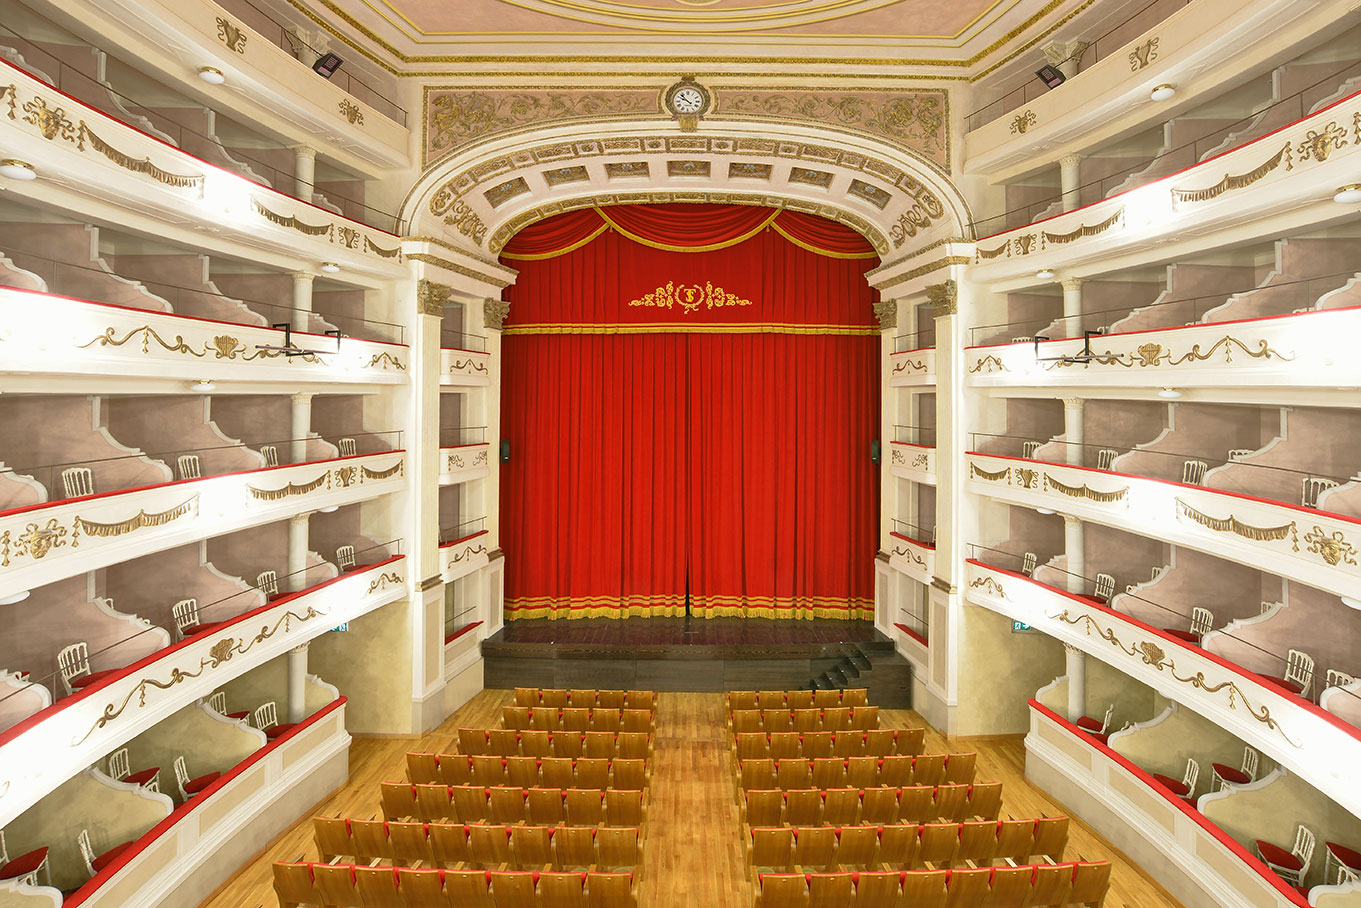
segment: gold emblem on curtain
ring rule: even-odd
[[[708,281],[703,284],[677,284],[669,280],[665,285],[659,287],[655,290],[629,302],[630,307],[653,307],[669,309],[676,306],[688,313],[693,312],[703,307],[710,309],[737,306],[748,306],[753,305],[752,301],[730,293]]]

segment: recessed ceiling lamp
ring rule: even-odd
[[[1361,183],[1354,183],[1339,187],[1333,196],[1333,200],[1338,203],[1345,204],[1361,203]]]
[[[1173,97],[1176,93],[1176,89],[1175,85],[1168,83],[1163,83],[1152,89],[1150,97],[1154,101],[1164,101]]]
[[[341,269],[337,263],[327,261],[329,262],[323,262],[320,266],[320,270],[325,273],[331,274],[338,273]]]
[[[1039,507],[1036,508],[1036,512],[1042,515],[1048,516],[1053,515],[1056,513],[1053,509]]]
[[[332,513],[338,510],[338,505],[330,505],[332,506],[323,507],[318,509],[319,513]]]
[[[213,85],[220,85],[224,84],[226,80],[225,76],[219,69],[209,66],[202,66],[198,71],[199,78],[206,83]]]
[[[15,159],[7,159],[0,162],[0,176],[19,181],[30,181],[36,179],[37,175],[33,166],[26,162]]]
[[[207,380],[198,380],[191,383],[190,390],[197,392],[208,392],[214,390],[216,386],[214,382]]]
[[[1361,601],[1353,597],[1344,596],[1340,597],[1343,604],[1353,608],[1361,609]]]
[[[1042,280],[1048,280],[1052,279],[1056,276],[1056,272],[1048,268],[1043,268],[1036,271],[1035,277]]]
[[[0,605],[7,605],[16,604],[25,600],[30,597],[30,591],[23,590],[0,598]]]
[[[1177,399],[1183,396],[1181,391],[1177,389],[1168,387],[1164,387],[1157,392],[1158,397],[1166,399]]]

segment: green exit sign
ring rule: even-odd
[[[1012,633],[1033,631],[1033,628],[1029,625],[1019,621],[1013,620],[1012,623]]]

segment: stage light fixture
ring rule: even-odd
[[[331,274],[338,273],[341,269],[338,263],[329,262],[323,262],[320,266],[320,270],[325,273]]]
[[[1333,197],[1334,201],[1341,204],[1350,204],[1361,203],[1361,183],[1355,183],[1342,186],[1337,189]]]
[[[1176,93],[1176,89],[1175,85],[1168,83],[1163,83],[1152,89],[1150,96],[1153,101],[1159,102],[1167,100],[1173,97]]]
[[[198,71],[198,77],[207,84],[216,85],[221,85],[225,83],[226,79],[224,74],[219,69],[209,66],[202,66]]]
[[[191,383],[190,390],[197,392],[208,392],[215,389],[215,383],[209,380],[198,380]]]
[[[17,159],[6,159],[0,163],[0,176],[19,181],[31,181],[37,178],[36,170],[31,164]]]
[[[1177,389],[1168,387],[1164,387],[1157,392],[1157,396],[1164,399],[1177,399],[1182,397],[1183,395],[1181,391]]]
[[[325,53],[313,65],[314,71],[325,78],[330,79],[343,63],[343,60],[334,53]]]
[[[1050,280],[1056,277],[1056,273],[1054,270],[1047,268],[1043,268],[1035,271],[1035,278],[1042,280]]]
[[[1064,82],[1066,78],[1058,68],[1050,64],[1046,64],[1036,71],[1035,75],[1050,89],[1056,88]]]
[[[16,604],[29,598],[30,594],[30,590],[23,590],[0,598],[0,605],[7,605]]]

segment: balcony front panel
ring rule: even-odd
[[[196,636],[150,655],[0,733],[0,825],[8,823],[74,774],[147,729],[229,681],[330,630],[406,595],[406,561],[401,555],[283,597],[233,619],[214,631]]]
[[[491,552],[489,545],[490,536],[487,530],[439,546],[441,578],[444,583],[450,583],[489,564]]]
[[[491,447],[485,443],[440,448],[440,470],[439,485],[457,484],[484,478],[490,475],[489,456]]]
[[[936,352],[934,347],[894,353],[891,357],[890,385],[894,387],[934,386],[936,382],[935,371]]]
[[[1085,350],[1081,338],[1042,342],[1020,343],[972,347],[965,350],[965,373],[970,386],[982,388],[1128,388],[1132,386],[1192,388],[1273,388],[1330,389],[1361,386],[1361,365],[1352,339],[1361,335],[1361,307],[1318,311],[1249,320],[1203,324],[1091,337],[1092,360],[1071,361]]]
[[[490,384],[489,354],[482,352],[443,348],[441,353],[440,385],[451,386],[484,387]]]
[[[1354,784],[1355,767],[1361,759],[1361,731],[1306,701],[1217,656],[1190,645],[1158,629],[1087,599],[1049,587],[1026,576],[970,560],[966,596],[970,603],[983,606],[1080,649],[1202,715],[1279,762],[1353,813],[1361,812],[1361,788]]]
[[[1254,497],[1168,481],[1061,464],[969,452],[968,491],[1031,508],[1043,508],[1194,549],[1294,579],[1341,596],[1353,597],[1361,579],[1361,520]]]
[[[893,441],[890,445],[890,471],[893,476],[925,484],[935,485],[935,448],[926,446]]]
[[[212,165],[118,121],[49,86],[5,61],[0,59],[0,113],[0,136],[6,156],[24,160],[35,166],[39,179],[26,183],[8,182],[10,192],[42,206],[61,202],[65,207],[131,218],[130,226],[144,215],[161,224],[211,231],[218,240],[228,239],[249,248],[270,250],[291,261],[335,261],[350,273],[382,278],[402,277],[400,238],[279,192]]]
[[[1186,904],[1223,905],[1232,908],[1290,908],[1309,905],[1308,900],[1288,886],[1247,849],[1183,801],[1167,794],[1143,770],[1034,700],[1030,700],[1030,731],[1026,738],[1027,776],[1076,809],[1086,797],[1104,809],[1082,811],[1093,827],[1144,866],[1170,860],[1181,873],[1168,881],[1175,896]],[[1072,789],[1055,791],[1051,782],[1057,778],[1059,786]]]
[[[1206,234],[1240,225],[1247,217],[1263,224],[1278,216],[1300,225],[1335,219],[1341,212],[1332,199],[1337,187],[1356,182],[1357,161],[1361,159],[1361,95],[1360,91],[1279,130],[1172,175],[1056,216],[978,240],[970,279],[984,283],[1019,281],[1032,286],[1036,270],[1046,268],[1061,272],[1086,265],[1096,254],[1104,258],[1126,255],[1166,259],[1176,247],[1164,245],[1197,236],[1196,248],[1204,247]]]
[[[405,451],[394,451],[248,471],[47,503],[0,513],[0,597],[159,551],[326,507],[347,505],[397,491],[405,486]]]
[[[292,386],[301,382],[395,384],[407,381],[408,348],[402,345],[343,338],[338,348],[333,337],[293,333],[293,345],[312,352],[290,356],[275,348],[282,346],[282,331],[87,301],[0,287],[0,372],[38,376],[81,375],[104,378],[127,377],[278,383]]]
[[[930,585],[935,575],[935,548],[931,545],[891,531],[889,538],[890,545],[889,549],[890,565],[901,573],[911,577],[921,583]]]

